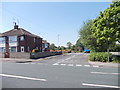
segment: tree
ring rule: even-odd
[[[57,50],[61,50],[63,49],[59,46],[58,45]]]
[[[80,39],[79,38],[76,42],[75,46],[77,51],[83,51],[84,49],[84,48],[83,44],[82,44]]]
[[[70,48],[74,51],[76,50],[76,46],[74,45]]]
[[[55,44],[51,43],[53,44],[50,44],[49,48],[52,50],[56,50],[54,49],[58,47],[55,46]]]
[[[61,45],[61,49],[64,50],[67,48],[63,46],[62,47]]]
[[[120,40],[120,1],[116,1],[112,3],[109,8],[105,9],[104,12],[100,12],[100,14],[94,21],[91,28],[93,36],[96,38],[97,42],[98,45],[100,46],[104,46],[105,49],[109,48],[114,42],[115,44],[115,42]]]
[[[93,20],[87,20],[87,21],[83,23],[83,25],[80,29],[79,33],[80,37],[78,40],[78,41],[82,43],[84,47],[94,51],[98,51],[99,49],[96,42],[96,38],[94,36],[93,38],[92,31],[91,29],[90,29],[93,23]]]
[[[67,42],[67,46],[69,50],[70,48],[71,50],[72,44],[71,42]]]

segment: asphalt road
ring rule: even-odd
[[[3,62],[2,63],[2,74],[0,74],[0,79],[2,76],[2,87],[5,88],[118,88],[118,83],[120,72],[117,71],[119,71],[118,68],[112,67],[104,67],[94,66],[90,65],[87,61],[87,55],[83,53],[71,53],[73,54],[69,54],[57,56],[55,57],[42,60],[38,60],[34,62],[24,63]]]

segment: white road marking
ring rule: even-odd
[[[26,64],[30,64],[28,63],[23,63]]]
[[[77,55],[73,55],[73,56],[67,58],[63,60],[56,62],[57,63],[61,63],[71,59],[75,57]]]
[[[83,65],[86,67],[90,67],[90,65]]]
[[[33,64],[37,64],[35,63],[30,63]]]
[[[44,81],[48,81],[45,79],[41,79],[28,77],[21,76],[13,75],[1,74],[0,75],[1,76],[8,77],[17,78],[24,79],[33,80]]]
[[[51,65],[60,65],[57,63],[53,64]]]
[[[102,87],[115,88],[120,88],[120,87],[116,86],[109,85],[105,85],[93,84],[82,83],[82,85],[89,86],[93,86]]]
[[[92,66],[95,67],[100,67],[98,66]]]
[[[61,64],[59,65],[65,66],[67,64]]]
[[[39,64],[44,64],[42,63],[36,63]]]
[[[73,66],[73,64],[68,64],[68,66]]]
[[[120,74],[120,73],[113,73],[101,72],[92,72],[90,73],[99,74],[107,74],[116,75]]]
[[[75,65],[77,66],[81,66],[83,65],[77,64]]]

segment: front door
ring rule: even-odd
[[[21,52],[24,52],[24,46],[21,46]]]

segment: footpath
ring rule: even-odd
[[[52,57],[48,57],[36,59],[29,59],[17,58],[0,58],[0,61],[4,62],[8,62],[6,61],[11,62],[24,63],[28,62],[32,62],[45,60],[56,57],[58,56],[50,56]]]
[[[95,65],[102,67],[120,67],[120,63],[115,63],[109,62],[111,63],[107,62],[106,63],[102,62],[97,62],[87,61],[90,63],[88,64]]]

